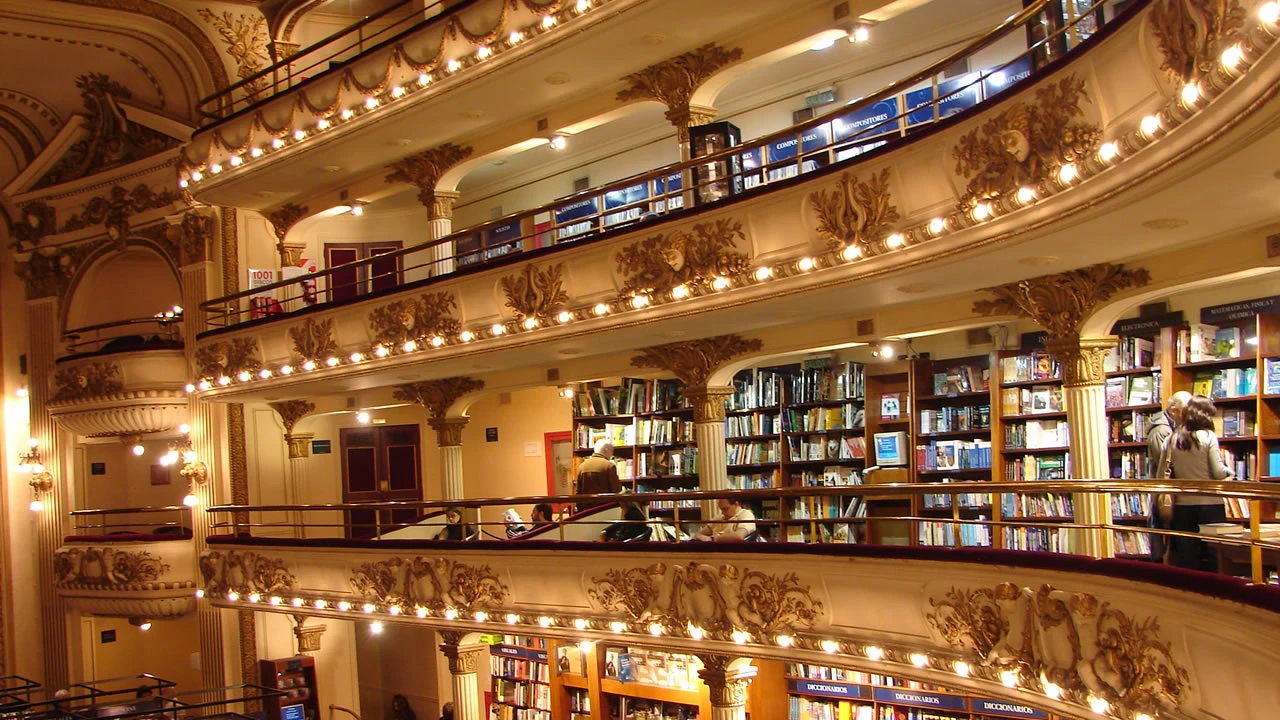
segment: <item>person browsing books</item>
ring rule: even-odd
[[[1153,414],[1149,418],[1149,427],[1145,438],[1149,465],[1147,478],[1162,478],[1163,468],[1159,463],[1167,441],[1181,422],[1182,416],[1188,402],[1192,397],[1191,392],[1179,391],[1171,395],[1164,410]],[[1158,535],[1152,535],[1151,556],[1153,560],[1160,561],[1165,555],[1165,537]],[[1152,495],[1152,504],[1147,524],[1154,529],[1168,529],[1165,522],[1161,520],[1157,503]]]
[[[743,541],[756,532],[755,516],[750,509],[744,506],[736,499],[723,499],[718,499],[718,506],[722,517],[717,521],[712,521],[703,525],[698,534],[694,536],[694,540],[716,542],[738,542]]]
[[[1234,475],[1223,461],[1214,427],[1216,409],[1209,398],[1197,394],[1187,402],[1177,429],[1166,441],[1161,468],[1168,466],[1171,478],[1182,480],[1196,480],[1213,481],[1229,479]],[[1175,494],[1171,529],[1189,533],[1198,533],[1201,525],[1225,522],[1226,516],[1222,498],[1209,495]],[[1170,543],[1170,564],[1184,568],[1217,572],[1217,557],[1207,543],[1195,537],[1173,537]]]
[[[612,460],[614,449],[613,441],[602,439],[595,443],[593,454],[580,465],[577,476],[575,495],[596,495],[608,493],[617,494],[622,490],[616,466]],[[584,500],[577,503],[580,510],[596,507],[609,501],[606,500]]]

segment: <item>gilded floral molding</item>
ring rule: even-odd
[[[1080,327],[1097,306],[1123,290],[1147,285],[1151,281],[1148,271],[1142,268],[1130,270],[1120,265],[1102,263],[1053,275],[1042,276],[983,290],[997,296],[993,299],[976,301],[972,309],[979,315],[1010,315],[1030,318],[1047,330],[1051,338],[1069,338],[1078,336]]]
[[[136,590],[165,589],[167,585],[157,581],[170,570],[170,566],[157,556],[147,551],[130,551],[113,548],[83,547],[62,547],[55,552],[53,562],[55,585],[61,588],[93,588],[119,590]]]
[[[698,627],[718,639],[726,639],[734,630],[744,630],[763,637],[813,629],[824,620],[824,606],[794,572],[776,575],[725,564],[717,566],[694,562],[672,565],[659,562],[648,566],[607,570],[602,577],[593,577],[586,593],[595,608],[614,617],[639,622],[658,623],[670,628]]]
[[[26,262],[15,262],[15,273],[24,282],[27,300],[53,296],[61,299],[69,288],[72,279],[86,260],[108,244],[107,239],[100,239],[95,241],[51,248],[47,251],[33,250]]]
[[[1175,711],[1186,700],[1190,687],[1188,671],[1175,659],[1171,643],[1161,639],[1159,620],[1151,616],[1140,620],[1088,594],[1068,592],[1046,584],[1034,589],[1004,582],[992,588],[966,589],[951,588],[943,597],[929,599],[933,612],[925,613],[928,624],[949,646],[967,651],[972,674],[997,682],[1004,671],[1016,673],[1023,688],[1051,683],[1061,689],[1064,700],[1087,706],[1089,696],[1106,699],[1113,711],[1130,718],[1141,712],[1153,716]]]
[[[200,346],[195,350],[194,360],[197,377],[217,379],[224,377],[233,377],[243,372],[255,373],[262,368],[257,338],[234,338],[227,341],[215,341]]]
[[[456,296],[446,291],[425,293],[418,297],[397,301],[375,308],[369,315],[369,332],[373,345],[401,346],[410,340],[417,341],[434,336],[455,336],[461,327],[461,323],[450,314],[457,308]]]
[[[42,238],[57,232],[56,209],[41,201],[35,200],[23,204],[19,210],[19,217],[8,224],[9,233],[13,240],[9,247],[18,252],[22,252],[36,247]]]
[[[439,612],[449,609],[461,611],[491,610],[502,607],[511,594],[509,588],[488,565],[477,566],[442,558],[429,558],[418,556],[411,559],[397,558],[361,564],[350,576],[350,584],[355,593],[367,600],[386,605],[398,605],[408,607],[422,607]]]
[[[618,297],[627,298],[646,293],[665,292],[683,284],[691,291],[710,289],[717,278],[730,278],[748,273],[751,268],[748,256],[737,251],[736,240],[746,240],[741,222],[736,219],[723,218],[712,222],[696,223],[687,234],[683,229],[656,235],[622,248],[615,256],[618,273],[625,278]]]
[[[504,276],[500,281],[500,286],[506,298],[505,306],[513,311],[520,320],[531,318],[545,322],[556,316],[568,304],[570,298],[563,285],[563,263],[550,264],[544,269],[538,269],[533,263],[529,263],[519,272]]]
[[[244,596],[257,592],[261,594],[286,592],[294,588],[297,581],[282,559],[268,557],[253,551],[232,550],[225,552],[218,550],[202,552],[199,564],[206,594],[224,595],[230,592],[236,592]]]
[[[418,199],[426,207],[433,210],[433,218],[438,209],[436,205],[437,186],[440,179],[447,170],[470,157],[474,149],[469,146],[459,146],[452,143],[446,143],[406,157],[385,167],[390,172],[384,177],[387,184],[410,183],[419,189]]]
[[[69,217],[62,227],[62,232],[71,232],[99,224],[103,225],[108,237],[121,248],[130,235],[131,227],[130,218],[135,214],[172,205],[182,198],[177,192],[166,189],[156,192],[145,184],[139,184],[130,191],[119,185],[111,187],[107,195],[93,198],[84,205],[82,212]]]
[[[122,392],[123,386],[121,368],[117,363],[104,361],[94,361],[55,370],[54,378],[55,391],[51,401],[55,402],[79,400],[92,397],[99,397]]]
[[[667,106],[666,118],[682,130],[682,140],[687,141],[687,129],[690,118],[690,102],[695,91],[708,79],[717,72],[742,58],[744,51],[740,48],[725,48],[713,42],[696,49],[654,64],[621,79],[629,86],[618,92],[616,98],[622,102],[637,100],[655,100]]]
[[[1176,82],[1186,84],[1208,75],[1223,49],[1240,35],[1246,16],[1246,11],[1237,0],[1156,0],[1147,18],[1157,44],[1164,58],[1161,68]]]
[[[292,434],[294,426],[304,417],[315,411],[315,404],[307,400],[294,400],[271,402],[267,404],[280,416],[285,428],[286,437]]]
[[[958,205],[963,209],[971,208],[984,200],[995,199],[1024,187],[1034,188],[1051,177],[1059,166],[1085,158],[1096,150],[1101,142],[1102,130],[1096,123],[1076,122],[1083,114],[1080,103],[1089,99],[1084,80],[1074,74],[1068,74],[1057,81],[1044,84],[1036,89],[1034,103],[1014,102],[1009,108],[962,137],[951,153],[956,161],[955,173],[969,181]]]
[[[290,339],[294,358],[298,360],[322,361],[330,357],[337,356],[341,351],[334,337],[334,318],[319,320],[307,318],[303,323],[289,328],[287,334]]]
[[[77,77],[75,83],[80,92],[89,135],[75,142],[49,171],[34,185],[33,189],[54,186],[127,164],[176,147],[180,144],[178,140],[128,120],[119,103],[123,100],[132,100],[132,92],[103,73],[87,73]]]
[[[481,390],[485,387],[485,381],[468,377],[452,377],[397,386],[393,391],[393,399],[419,404],[427,409],[429,417],[433,419],[445,417],[448,410],[458,399],[467,394]]]
[[[287,203],[264,214],[267,219],[272,225],[275,234],[277,238],[277,248],[283,257],[284,249],[283,242],[288,231],[298,222],[307,216],[310,208],[294,203]]]
[[[248,79],[270,64],[270,57],[267,51],[270,40],[265,17],[260,14],[255,17],[242,13],[238,17],[227,11],[223,11],[220,15],[208,8],[199,8],[196,12],[204,21],[212,26],[218,33],[226,47],[226,53],[235,62],[238,77],[242,80]],[[251,94],[263,89],[269,81],[264,76],[248,84],[244,89]]]
[[[178,249],[175,259],[176,265],[183,266],[208,260],[212,257],[211,249],[216,230],[216,220],[212,213],[199,210],[191,210],[182,214],[179,221],[173,222],[164,230],[164,234],[169,243]]]
[[[897,207],[890,202],[889,169],[885,168],[865,182],[859,180],[853,172],[847,171],[840,175],[837,188],[833,190],[819,190],[810,194],[808,200],[819,221],[817,232],[826,242],[830,250],[839,251],[850,245],[857,247],[863,257],[870,257],[885,250],[884,240],[889,235],[893,224],[901,219]]]
[[[763,343],[758,339],[748,339],[735,335],[724,335],[684,342],[661,345],[646,349],[642,354],[631,358],[631,365],[638,368],[659,368],[673,373],[685,384],[686,388],[697,390],[706,387],[708,379],[715,370],[732,358],[762,349]]]

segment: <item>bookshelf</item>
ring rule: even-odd
[[[1162,344],[1158,334],[1154,337],[1122,336],[1116,347],[1106,359],[1105,401],[1108,426],[1108,446],[1110,477],[1120,479],[1151,478],[1151,464],[1157,461],[1148,457],[1146,438],[1151,426],[1151,418],[1162,411],[1164,394]],[[1145,527],[1149,518],[1152,499],[1148,493],[1116,493],[1111,495],[1111,513],[1113,523]],[[1114,531],[1116,556],[1134,559],[1151,559],[1151,544],[1149,535],[1136,531]]]
[[[591,455],[595,443],[601,439],[611,439],[615,448],[614,461],[623,486],[636,492],[695,490],[699,488],[698,461],[692,408],[683,394],[683,385],[677,380],[622,378],[616,387],[592,382],[575,394],[573,406],[574,476],[582,459]],[[696,517],[699,509],[695,502],[681,508],[681,514]],[[655,503],[649,507],[651,514],[669,513],[674,509]]]
[[[914,403],[917,375],[913,360],[905,359],[869,365],[865,368],[866,427],[865,431],[868,441],[867,464],[888,467],[882,454],[876,450],[877,435],[902,432],[903,465],[879,472],[893,482],[914,483],[914,462],[911,456],[914,445]],[[873,520],[878,517],[910,515],[912,508],[911,497],[905,496],[901,498],[884,497],[868,503],[866,510],[868,541],[879,544],[898,545],[912,545],[914,535],[908,520]],[[870,478],[874,483],[878,478]]]
[[[919,393],[916,399],[915,465],[917,481],[923,483],[946,483],[990,479],[992,463],[992,410],[991,355],[983,355],[942,360],[916,360]],[[985,520],[992,516],[991,494],[969,493],[952,500],[952,496],[944,494],[922,496],[914,514],[923,517],[948,517],[952,520],[969,519]],[[955,547],[991,547],[990,527],[941,521],[922,522],[917,529],[917,542],[921,545]]]
[[[693,655],[601,643],[574,644],[556,641],[550,646],[556,660],[550,683],[551,717],[555,720],[632,720],[639,718],[694,720],[711,718],[710,694],[698,675],[702,663]]]
[[[511,635],[502,635],[501,642],[490,645],[490,671],[493,702],[490,716],[492,720],[552,720],[550,675],[548,663],[547,642],[545,638]]]
[[[264,715],[267,720],[283,720],[287,717],[296,719],[297,713],[289,709],[301,707],[304,720],[320,720],[319,705],[316,691],[317,683],[314,657],[304,655],[290,658],[258,660],[260,683],[263,687],[284,692],[286,697],[268,697],[264,699]]]

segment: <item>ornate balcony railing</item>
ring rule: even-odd
[[[366,287],[394,286],[389,292],[509,259],[514,255],[586,242],[710,205],[755,196],[819,169],[850,166],[927,135],[987,101],[1003,99],[1012,88],[1059,67],[1066,57],[1110,32],[1147,3],[1110,0],[1096,3],[1082,14],[1060,19],[1049,12],[1060,5],[1050,0],[1038,0],[969,45],[849,105],[793,127],[730,148],[714,147],[692,160],[670,165],[585,191],[397,251],[207,301],[201,305],[212,327],[225,326],[352,299]],[[867,255],[910,244],[943,232],[929,224],[901,233],[888,233],[886,218],[870,217],[849,252]],[[977,60],[980,52],[1013,35],[1033,37],[1022,52],[1000,64],[956,77],[945,76],[957,63]],[[946,227],[962,227],[970,222],[964,212],[953,218],[935,219]],[[870,193],[886,179],[869,179]],[[981,198],[973,197],[970,206],[977,207]]]

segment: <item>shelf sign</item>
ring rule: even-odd
[[[1182,327],[1185,323],[1183,311],[1177,311],[1153,316],[1119,320],[1112,327],[1110,333],[1114,335],[1127,336],[1146,336],[1158,334],[1160,328],[1167,327]]]
[[[491,646],[491,652],[499,655],[516,658],[525,659],[525,653],[518,648],[500,645]]]
[[[546,650],[533,650],[529,652],[529,659],[538,662],[546,663],[548,660],[548,656]]]
[[[807,695],[836,698],[869,699],[869,694],[866,687],[826,681],[798,680],[790,680],[790,692]]]
[[[974,698],[970,699],[971,712],[989,715],[996,715],[1008,717],[1027,718],[1033,718],[1039,720],[1047,720],[1049,713],[1009,701]]]
[[[280,707],[280,720],[305,720],[305,710],[303,705],[299,704]]]
[[[1280,312],[1280,295],[1240,302],[1202,308],[1199,322],[1209,324],[1215,324],[1249,318],[1257,315]]]
[[[959,711],[966,711],[966,697],[952,696],[895,688],[874,688],[874,698],[876,702]]]

